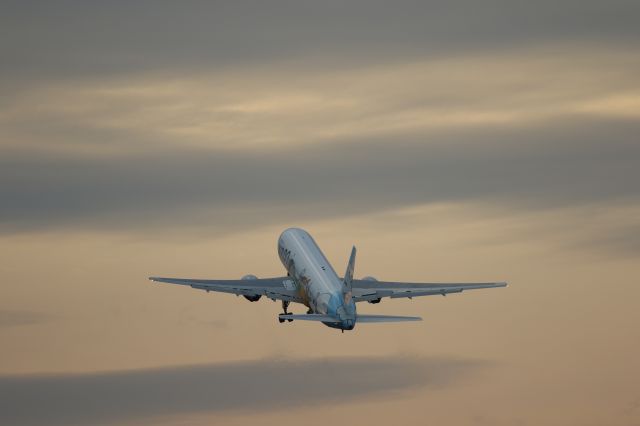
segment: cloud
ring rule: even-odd
[[[640,179],[640,146],[636,142],[640,122],[620,120],[593,120],[589,122],[564,120],[542,126],[449,130],[426,140],[421,135],[399,134],[393,139],[342,140],[309,146],[255,149],[248,151],[211,150],[168,148],[111,157],[61,156],[45,152],[7,152],[0,160],[0,231],[11,232],[45,229],[119,229],[180,228],[206,224],[209,231],[282,223],[293,218],[323,218],[393,209],[405,206],[443,202],[477,202],[509,208],[539,209],[623,200],[638,202],[637,183]]]
[[[403,137],[403,133],[420,133],[426,138],[447,129],[474,128],[539,124],[547,120],[604,118],[639,119],[640,90],[636,76],[640,73],[640,61],[632,49],[606,49],[587,45],[577,45],[530,48],[525,52],[516,49],[498,52],[487,51],[456,57],[417,60],[372,67],[362,65],[352,68],[335,65],[331,71],[316,69],[312,64],[293,66],[287,63],[267,63],[248,69],[235,69],[223,72],[205,68],[171,77],[136,73],[118,78],[63,83],[51,82],[45,87],[37,86],[27,89],[0,108],[0,118],[5,136],[1,142],[2,147],[30,147],[50,150],[110,154],[166,145],[234,149],[244,149],[260,146],[302,145],[355,138]]]
[[[14,37],[0,39],[0,51],[8,59],[0,77],[13,95],[0,97],[0,198],[0,234],[44,230],[178,230],[199,226],[207,234],[279,223],[375,212],[434,203],[492,204],[507,211],[618,202],[636,203],[640,154],[637,142],[640,95],[635,2],[472,2],[468,0],[438,3],[409,2],[389,9],[385,3],[335,2],[316,4],[277,2],[268,6],[219,2],[184,5],[139,2],[129,5],[67,3],[37,8],[11,3],[0,22]]]
[[[570,248],[582,247],[588,247],[599,252],[606,252],[618,259],[626,256],[630,256],[636,258],[640,257],[640,221],[637,215],[637,209],[627,208],[624,216],[618,215],[618,222],[610,222],[606,225],[601,223],[600,224],[586,223],[592,227],[585,227],[578,237],[564,243]],[[612,215],[601,215],[606,218]],[[597,221],[602,221],[602,217]]]
[[[468,0],[427,2],[402,1],[389,8],[387,1],[318,2],[271,1],[268,6],[262,2],[235,2],[229,1],[180,3],[141,1],[126,4],[112,3],[91,4],[75,1],[59,2],[54,6],[47,2],[25,4],[17,1],[7,3],[0,18],[0,25],[10,37],[3,37],[0,43],[3,62],[3,86],[8,91],[18,81],[37,82],[43,78],[71,78],[124,72],[209,67],[245,66],[288,58],[321,57],[319,64],[340,60],[351,62],[387,61],[394,57],[420,56],[561,40],[611,40],[618,42],[637,39],[639,32],[636,19],[640,11],[637,2],[621,0],[604,3],[596,1],[544,1],[536,2],[495,0],[481,3]]]
[[[37,324],[48,321],[52,318],[49,315],[38,312],[19,310],[4,310],[0,309],[0,327],[7,327]]]
[[[448,386],[482,366],[481,362],[450,359],[393,357],[395,358],[348,358],[305,360],[273,360],[84,374],[0,376],[0,423],[16,425],[33,425],[40,424],[63,425],[115,423],[131,419],[230,410],[245,412],[282,409],[286,407],[348,402],[363,397],[389,397],[399,392],[425,387],[439,387]]]

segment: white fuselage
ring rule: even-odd
[[[291,278],[295,281],[296,287],[301,297],[313,313],[333,316],[338,320],[335,322],[325,322],[327,326],[349,330],[355,327],[356,309],[355,304],[344,284],[313,239],[306,231],[296,228],[289,228],[282,233],[278,240],[278,252],[280,259]]]

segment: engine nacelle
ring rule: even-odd
[[[247,295],[243,295],[244,299],[245,298],[251,302],[255,302],[259,300],[263,296],[261,295],[250,295],[252,296]],[[254,280],[258,279],[258,277],[254,275],[249,274],[242,277],[241,280]]]
[[[374,277],[370,276],[367,276],[362,278],[363,281],[368,281],[377,282],[378,280]],[[379,303],[381,302],[381,298],[377,298],[377,299],[368,300],[368,303],[375,304]]]

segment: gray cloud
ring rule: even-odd
[[[39,229],[94,228],[131,229],[159,225],[177,228],[205,223],[210,231],[285,222],[289,219],[324,218],[353,213],[371,212],[418,204],[441,202],[476,202],[533,209],[604,202],[620,199],[638,201],[637,183],[640,179],[640,147],[637,143],[640,122],[619,120],[565,120],[546,124],[504,128],[468,128],[431,134],[426,141],[423,136],[400,134],[376,140],[341,140],[304,146],[235,151],[165,148],[142,153],[136,151],[114,157],[98,157],[56,155],[49,152],[6,152],[0,160],[0,231],[11,232]]]
[[[591,1],[484,1],[459,0],[430,2],[410,1],[395,3],[391,8],[385,1],[315,2],[277,1],[268,3],[223,1],[182,3],[141,1],[124,3],[48,2],[4,2],[0,24],[4,35],[0,40],[0,53],[2,57],[2,82],[5,90],[12,90],[18,81],[27,81],[33,84],[44,78],[68,78],[124,72],[171,70],[206,66],[216,68],[292,58],[326,56],[340,57],[342,61],[358,63],[385,60],[397,57],[433,55],[455,51],[564,40],[621,41],[636,40],[640,32],[637,22],[640,12],[639,2],[623,0],[609,2]],[[318,66],[332,62],[325,59],[317,61]]]
[[[0,309],[0,327],[5,327],[37,324],[48,321],[52,318],[47,314],[32,311],[16,310],[4,310]]]
[[[347,402],[362,397],[389,396],[392,392],[405,391],[426,386],[442,387],[460,379],[485,364],[477,361],[397,357],[393,358],[304,360],[274,360],[88,374],[0,376],[0,423],[15,425],[36,425],[41,424],[62,425],[115,423],[119,421],[156,416],[183,415],[200,412],[215,412],[223,410],[247,411],[281,409],[292,406]]]
[[[608,228],[600,229],[590,229],[582,233],[580,237],[568,243],[571,248],[578,246],[592,248],[600,252],[609,252],[617,258],[624,256],[629,256],[636,257],[640,256],[640,224],[636,216],[628,218],[627,222],[618,223]]]

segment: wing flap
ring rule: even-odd
[[[245,296],[265,296],[271,299],[283,300],[296,302],[301,300],[294,282],[288,277],[242,280],[215,280],[197,279],[179,278],[149,277],[150,281],[172,284],[189,286],[193,288],[202,290],[228,293]]]
[[[444,295],[454,293],[459,293],[468,290],[503,287],[507,286],[507,282],[466,283],[416,283],[394,282],[386,282],[363,280],[353,280],[353,297],[356,302],[365,301],[371,301],[386,297],[393,298],[408,298],[432,295]]]

